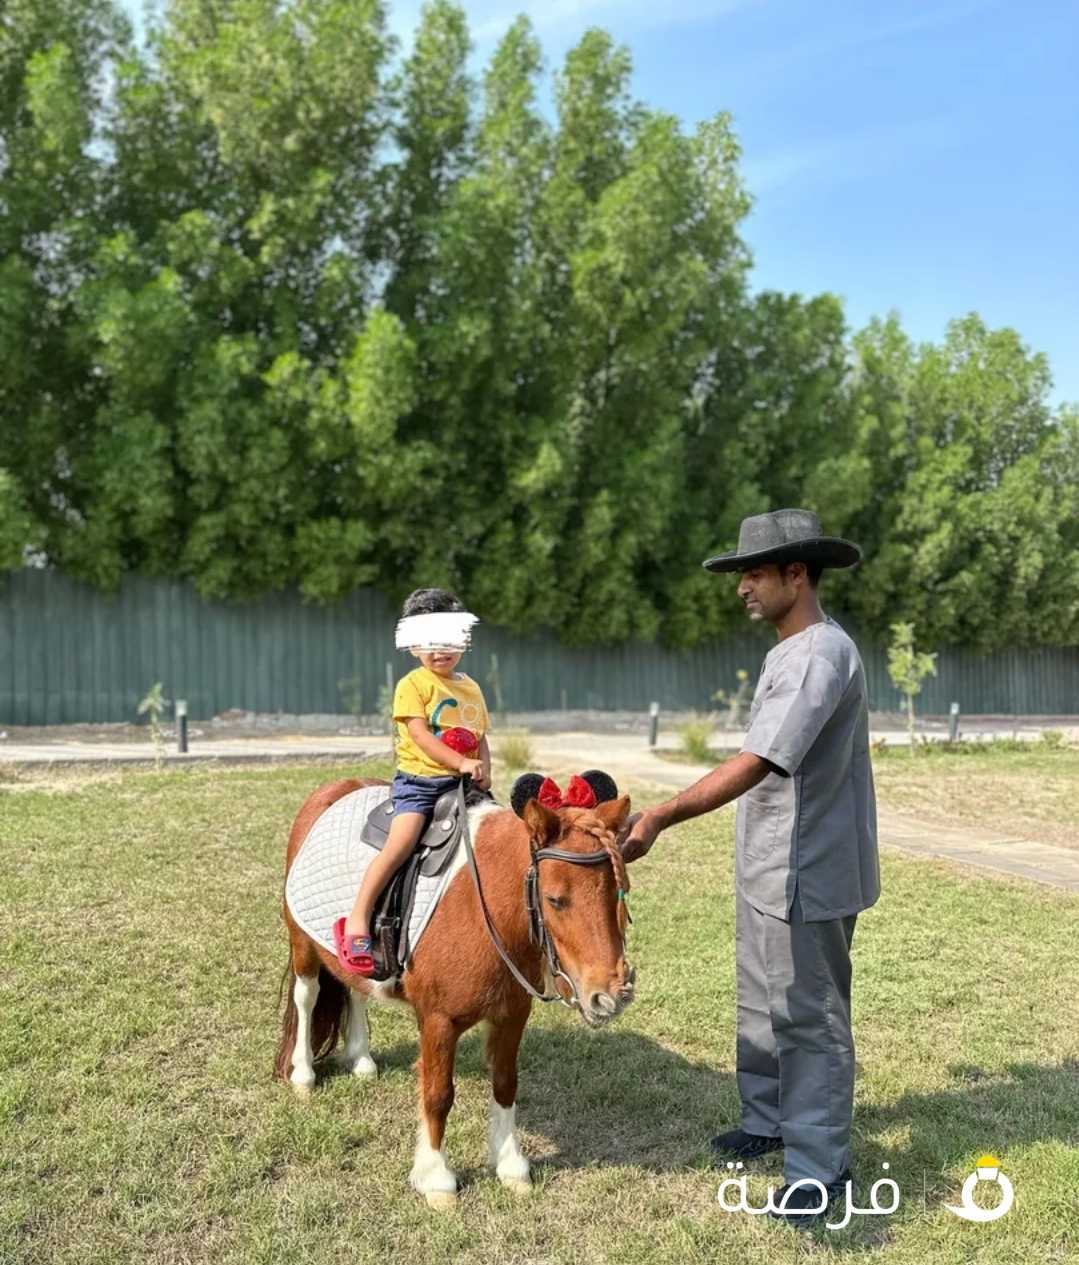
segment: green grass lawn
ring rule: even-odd
[[[64,775],[0,782],[0,1261],[4,1265],[214,1262],[529,1262],[740,1262],[836,1257],[921,1265],[949,1262],[1044,1263],[1079,1259],[1079,903],[1065,892],[887,854],[882,902],[860,918],[854,944],[854,1007],[859,1066],[853,1155],[861,1195],[888,1161],[903,1194],[899,1212],[806,1238],[765,1218],[723,1213],[714,1201],[720,1177],[702,1158],[708,1136],[736,1120],[731,813],[677,828],[632,870],[630,953],[638,968],[638,999],[612,1028],[590,1033],[562,1007],[535,1014],[524,1041],[518,1120],[537,1186],[526,1202],[503,1190],[484,1167],[487,1089],[478,1032],[463,1041],[447,1149],[464,1187],[455,1213],[435,1214],[406,1186],[415,1132],[414,1025],[408,1012],[373,1011],[373,1042],[381,1078],[368,1084],[329,1070],[306,1103],[269,1077],[278,1029],[277,994],[287,948],[278,910],[285,839],[294,813],[312,787],[356,768],[292,767]],[[981,1152],[997,1153],[1017,1192],[1013,1211],[993,1225],[966,1224],[945,1211]],[[773,1154],[750,1183],[757,1202],[782,1170]]]

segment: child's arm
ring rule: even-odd
[[[418,747],[435,762],[463,774],[468,774],[475,778],[481,773],[484,766],[482,761],[461,755],[432,734],[425,717],[410,716],[406,721],[408,732]]]

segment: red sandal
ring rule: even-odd
[[[346,937],[344,930],[346,919],[342,916],[333,925],[333,934],[337,958],[342,969],[350,973],[368,977],[373,976],[377,968],[372,952],[373,942],[371,936],[356,936]]]

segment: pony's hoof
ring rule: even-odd
[[[528,1198],[533,1194],[534,1188],[530,1180],[518,1178],[502,1179],[502,1185],[514,1195],[520,1198]]]
[[[458,1197],[455,1192],[441,1191],[426,1192],[425,1198],[429,1207],[438,1211],[449,1211],[455,1209],[458,1203]]]
[[[360,1079],[369,1079],[376,1078],[378,1074],[378,1069],[377,1065],[373,1059],[367,1056],[363,1056],[354,1063],[351,1068],[351,1073],[353,1077]]]
[[[305,1101],[312,1098],[314,1091],[314,1083],[309,1084],[300,1082],[289,1082],[293,1093],[300,1100]]]

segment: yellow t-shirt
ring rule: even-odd
[[[403,772],[426,777],[437,777],[455,773],[457,769],[434,762],[413,740],[407,729],[407,718],[423,716],[436,739],[449,728],[460,727],[473,731],[479,743],[489,727],[489,717],[481,690],[477,683],[463,673],[457,673],[451,678],[445,678],[421,665],[398,681],[394,694],[393,713],[396,729],[396,753],[398,769]]]

